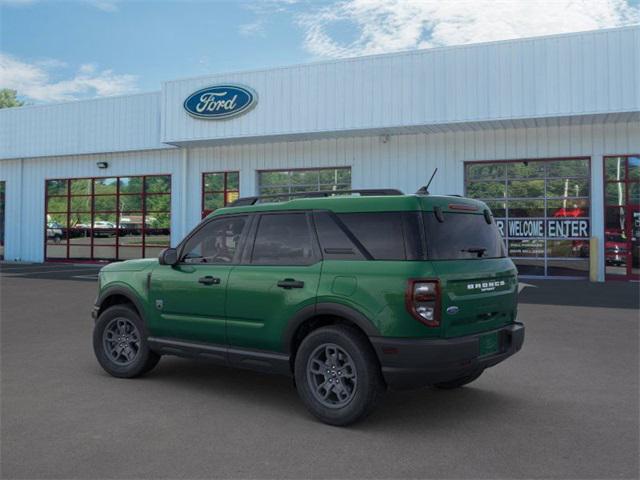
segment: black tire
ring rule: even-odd
[[[114,377],[123,378],[131,378],[143,375],[155,367],[160,359],[160,355],[150,350],[147,341],[147,335],[144,323],[136,311],[127,305],[114,305],[101,313],[94,327],[93,338],[94,352],[98,361],[104,370]],[[117,345],[112,351],[108,346],[117,343],[121,337],[123,342]],[[111,339],[113,335],[122,335],[115,340]],[[125,325],[127,332],[121,329],[119,325]]]
[[[304,338],[297,352],[295,360],[295,382],[297,390],[304,404],[311,413],[324,423],[337,426],[346,426],[364,418],[374,409],[386,389],[377,358],[366,337],[356,330],[347,326],[337,325],[320,328],[312,332]],[[327,349],[336,351],[336,355],[330,358],[323,364],[317,355],[323,355]],[[313,393],[322,390],[328,392],[329,388],[333,389],[325,400],[320,399],[321,393]],[[335,382],[328,388],[313,388],[316,383],[327,385],[329,381]],[[321,365],[322,372],[312,372],[309,367],[312,363],[314,366]],[[344,376],[336,378],[336,372],[342,372]],[[343,365],[336,369],[336,364]],[[343,394],[345,398],[337,398]]]
[[[435,387],[441,389],[455,389],[461,387],[470,383],[474,381],[481,376],[484,370],[480,370],[480,371],[469,374],[450,381],[434,384]]]

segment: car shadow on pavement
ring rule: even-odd
[[[266,416],[277,415],[294,416],[301,422],[310,421],[322,425],[308,413],[299,398],[291,378],[277,375],[270,375],[248,370],[225,367],[203,360],[191,360],[174,357],[165,357],[156,368],[141,380],[147,382],[160,383],[187,398],[197,394],[211,395],[211,401],[218,407],[224,406],[262,412]],[[371,416],[351,427],[361,431],[449,428],[452,421],[461,422],[480,420],[497,419],[504,416],[505,410],[524,408],[525,398],[495,392],[478,384],[454,390],[441,390],[430,388],[408,391],[387,391],[377,409]]]

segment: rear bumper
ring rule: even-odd
[[[447,382],[497,364],[520,350],[524,341],[524,326],[519,322],[498,329],[473,335],[448,339],[397,339],[386,337],[370,337],[382,368],[383,375],[388,386],[392,389],[406,389],[417,388],[442,382]],[[480,356],[479,338],[491,332],[498,332],[499,348],[497,353],[485,356]]]

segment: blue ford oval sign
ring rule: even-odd
[[[184,102],[184,108],[193,117],[205,119],[225,119],[239,115],[248,111],[257,103],[257,94],[251,89],[245,86],[235,85],[216,85],[199,90],[190,95]]]

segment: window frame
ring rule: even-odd
[[[606,257],[606,247],[607,211],[610,209],[623,209],[626,217],[624,232],[633,231],[632,217],[633,207],[630,197],[630,185],[635,184],[640,184],[640,179],[631,179],[629,169],[629,159],[632,157],[640,157],[640,154],[609,154],[603,156],[602,160],[603,172],[602,170],[603,188],[602,202],[603,206],[603,226],[602,230],[604,241],[601,249],[605,258],[605,280],[621,281],[640,280],[640,274],[633,274],[633,243],[630,235],[626,242],[628,251],[627,256],[626,275],[620,275],[607,272]],[[625,191],[625,201],[624,205],[618,205],[607,203],[607,185],[616,183],[623,183]],[[621,180],[612,180],[607,178],[607,160],[613,158],[624,158],[624,178]]]
[[[205,199],[207,194],[223,194],[223,207],[228,206],[227,195],[230,193],[237,193],[240,199],[240,171],[236,170],[225,170],[223,171],[218,171],[202,172],[201,177],[201,218],[203,219],[216,210],[209,210],[205,208]],[[223,174],[223,190],[206,190],[206,184],[205,179],[207,175],[214,175],[217,174]],[[229,174],[238,174],[238,189],[232,189],[228,188],[228,178]]]
[[[464,161],[464,167],[463,184],[465,195],[468,195],[467,185],[477,182],[498,182],[503,184],[505,193],[504,197],[478,197],[479,200],[487,202],[502,202],[506,203],[505,216],[495,218],[503,220],[506,226],[510,219],[537,220],[547,220],[555,218],[548,215],[548,201],[566,200],[588,201],[590,207],[588,216],[572,217],[578,219],[587,219],[589,223],[590,235],[593,236],[593,197],[592,166],[593,160],[591,156],[567,156],[565,157],[530,158],[521,158],[498,160]],[[545,254],[540,257],[524,256],[512,257],[518,261],[542,261],[543,275],[522,273],[522,277],[543,278],[572,278],[581,279],[588,278],[588,274],[571,276],[549,274],[551,263],[559,261],[574,262],[584,262],[586,258],[578,257],[560,257],[547,255],[547,242],[558,240],[588,241],[588,239],[571,237],[567,238],[552,238],[546,236],[542,237],[533,237],[529,240],[541,240],[544,245]],[[586,179],[589,183],[589,189],[588,194],[574,197],[547,196],[547,182],[555,179]],[[528,181],[535,180],[544,180],[544,195],[540,197],[512,197],[508,195],[508,183],[514,180]],[[540,217],[518,217],[509,215],[508,201],[544,201],[545,215]],[[575,161],[578,160],[586,161],[588,169],[584,175],[553,176],[549,174],[547,164],[562,161]],[[545,163],[544,175],[519,178],[509,176],[508,165],[523,162]],[[468,166],[490,164],[505,165],[504,172],[501,176],[483,179],[469,179]],[[506,232],[504,238],[507,255],[510,259],[509,249],[511,240],[524,240],[520,238],[510,238]],[[598,254],[595,252],[589,252],[589,256]]]
[[[280,189],[285,189],[288,191],[277,193],[285,198],[287,194],[302,193],[292,191],[292,187],[310,187],[313,185],[293,185],[290,181],[286,184],[270,185],[264,186],[261,181],[261,175],[268,173],[285,173],[290,176],[294,172],[300,173],[309,172],[317,172],[318,176],[317,189],[308,191],[321,191],[320,185],[324,185],[320,181],[320,172],[331,170],[349,170],[349,184],[344,186],[346,188],[339,188],[334,191],[339,192],[345,190],[350,190],[352,187],[352,168],[349,164],[343,166],[315,167],[288,168],[276,169],[265,169],[256,171],[256,177],[257,192],[258,196],[264,196],[263,189],[267,188]],[[339,186],[338,182],[334,186]],[[267,196],[272,194],[266,193]]]
[[[44,178],[44,228],[43,257],[45,261],[60,262],[108,262],[124,260],[131,258],[154,258],[145,256],[148,249],[166,248],[170,246],[171,231],[172,175],[163,173],[156,174],[132,175],[110,175],[102,177],[90,177]],[[47,237],[48,223],[47,216],[51,214],[65,216],[65,233],[62,239],[66,248],[64,257],[47,257],[47,248],[50,244]],[[122,228],[120,220],[124,213],[140,216],[142,220],[140,231],[140,246],[129,247],[120,243],[120,239],[124,237],[121,233]],[[70,236],[72,214],[84,215],[90,218],[89,227],[84,229],[91,240],[85,244],[72,241],[75,237]],[[96,231],[107,229],[95,229],[95,222],[101,220],[95,217],[103,217],[108,215],[115,216],[115,229],[109,229],[109,233],[113,232],[113,236],[107,235],[112,241],[108,243],[96,243]],[[168,190],[161,192],[147,192],[147,180],[155,177],[168,177]],[[169,199],[168,210],[147,210],[147,197],[165,196]],[[120,210],[120,196],[139,196],[141,200],[140,210]],[[121,180],[127,178],[136,178],[142,180],[140,192],[136,193],[121,192]],[[155,214],[167,214],[169,218],[169,224],[167,228],[159,227],[147,227],[146,218]],[[97,211],[95,207],[96,198],[116,196],[115,210]],[[115,192],[96,193],[96,182],[105,179],[115,179]],[[147,237],[152,238],[157,230],[169,230],[169,240],[164,244],[149,243]],[[52,198],[66,199],[66,210],[62,212],[49,211],[49,201]],[[71,184],[78,181],[88,181],[90,187],[88,193],[73,194]],[[66,193],[49,195],[48,187],[49,182],[64,182]],[[88,209],[72,211],[72,200],[76,198],[86,198],[89,202]],[[82,247],[89,248],[89,257],[77,258],[71,257],[71,247]],[[102,247],[114,249],[115,256],[108,258],[95,256],[96,248]],[[141,257],[122,257],[121,253],[133,248],[140,249]]]

